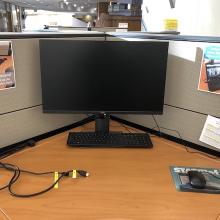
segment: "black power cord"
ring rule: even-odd
[[[68,177],[72,175],[73,170],[64,171],[62,172],[58,172],[59,176],[56,181],[55,181],[48,187],[41,191],[30,194],[19,194],[13,191],[13,187],[14,185],[21,175],[21,173],[25,173],[33,175],[38,175],[36,176],[43,175],[47,175],[56,173],[54,171],[44,172],[34,172],[26,170],[21,169],[17,166],[12,164],[0,162],[0,168],[4,169],[13,173],[13,175],[8,183],[0,188],[0,190],[2,190],[8,188],[9,191],[11,195],[16,197],[27,198],[40,195],[49,191],[54,188],[55,185],[64,177]],[[89,176],[89,173],[87,171],[81,170],[76,170],[77,174],[83,177],[85,177]]]
[[[163,136],[162,135],[161,131],[162,129],[174,132],[177,134],[182,144],[185,148],[185,149],[188,153],[192,153],[193,155],[193,153],[203,155],[212,159],[219,159],[219,157],[217,157],[211,156],[205,153],[201,152],[193,151],[191,151],[187,148],[189,148],[184,141],[178,130],[171,129],[163,127],[160,127],[156,120],[156,119],[157,118],[152,115],[154,119],[155,123],[158,128],[159,134],[159,136]]]

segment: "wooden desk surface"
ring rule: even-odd
[[[66,143],[68,132],[66,132],[40,142],[39,142],[35,148],[25,150],[3,160],[17,165],[21,168],[38,172],[42,171],[59,170],[67,170],[76,168],[86,170],[90,172],[91,176],[87,178],[74,179],[68,178],[63,179],[59,184],[59,189],[54,189],[47,193],[36,197],[23,199],[10,196],[7,190],[0,191],[0,208],[13,220],[44,219],[105,220],[178,220],[215,220],[220,210],[220,195],[204,194],[199,193],[181,192],[176,191],[169,169],[169,165],[208,167],[213,167],[220,168],[220,162],[201,155],[187,153],[184,148],[175,143],[156,137],[151,137],[154,144],[154,149],[116,149],[104,148],[106,149],[73,148],[67,147]],[[53,181],[53,177],[35,177],[28,175],[23,175],[16,187],[17,192],[24,193],[29,193],[44,188]],[[10,174],[0,170],[0,184],[6,183]],[[126,130],[119,124],[113,121],[111,126],[112,130]],[[88,130],[94,127],[92,123],[74,130]],[[0,219],[7,219],[4,215],[0,212]]]

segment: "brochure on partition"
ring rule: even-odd
[[[15,74],[14,63],[12,46],[12,42],[10,41],[0,41],[0,90],[10,89],[11,88],[15,88],[16,85],[15,80]]]
[[[200,74],[200,78],[198,88],[199,90],[212,93],[219,94],[220,94],[220,44],[213,44],[204,48],[203,56],[201,66]]]
[[[192,167],[172,166],[170,168],[171,175],[172,173],[173,180],[178,191],[191,192],[207,193],[216,194],[220,194],[220,169],[214,168],[210,168]],[[202,172],[203,176],[204,175],[206,182],[206,187],[203,189],[198,189],[191,187],[187,173],[190,170]]]
[[[216,148],[220,149],[220,119],[212,116],[208,115],[203,129],[200,137],[199,140],[204,143],[208,144]]]

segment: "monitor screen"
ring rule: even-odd
[[[168,42],[152,41],[141,42],[119,41],[88,41],[66,40],[40,40],[40,52],[42,87],[43,111],[51,113],[95,113],[99,112],[120,113],[162,114],[163,110],[166,73],[168,49]]]

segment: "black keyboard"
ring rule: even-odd
[[[80,146],[85,147],[89,146],[96,147],[134,147],[145,148],[149,148],[153,147],[153,145],[148,134],[144,133],[105,133],[85,132],[70,132],[68,137],[67,144],[70,146]]]

